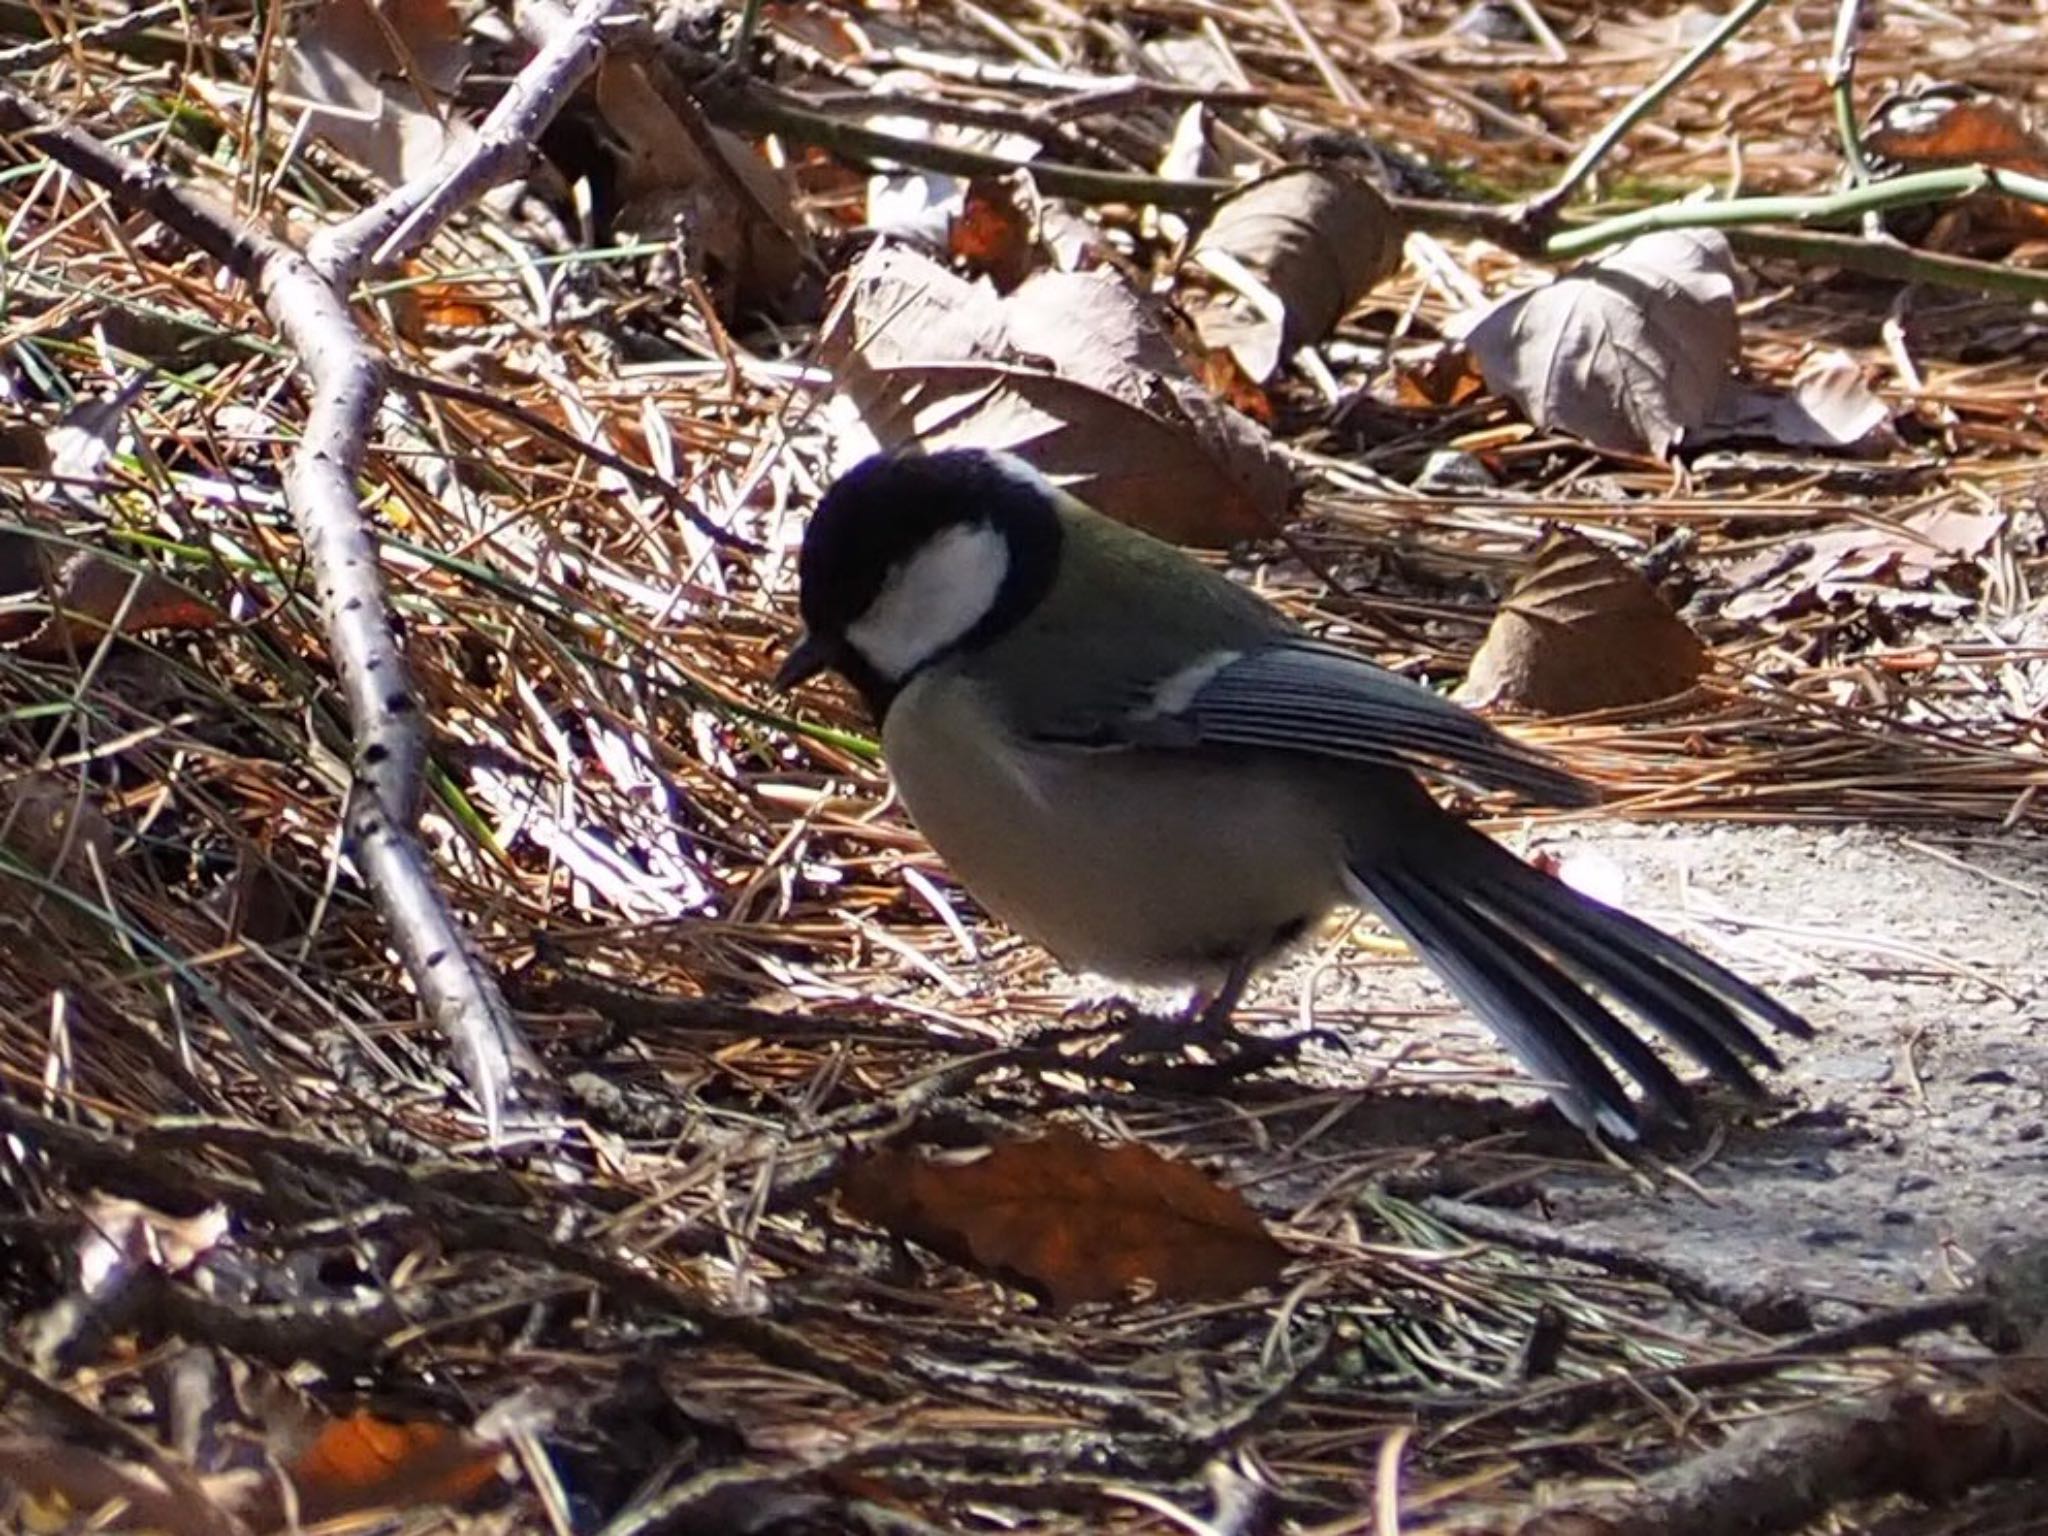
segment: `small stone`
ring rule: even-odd
[[[1862,1235],[1854,1229],[1843,1227],[1821,1227],[1810,1230],[1805,1234],[1804,1239],[1809,1245],[1819,1247],[1828,1247],[1857,1241]]]

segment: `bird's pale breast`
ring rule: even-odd
[[[885,755],[907,810],[953,873],[988,911],[1074,968],[1147,984],[1214,984],[1234,958],[1266,950],[1283,931],[1311,922],[1343,900],[1343,794],[1334,779],[1246,760],[1216,761],[1173,753],[1026,748],[1005,728],[976,682],[944,668],[918,676],[893,703],[882,734]]]

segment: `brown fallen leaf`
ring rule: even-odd
[[[1287,1256],[1242,1198],[1189,1166],[1170,1161],[1138,1143],[1102,1147],[1068,1129],[1057,1128],[1041,1140],[1004,1142],[973,1162],[938,1162],[900,1150],[883,1150],[854,1162],[840,1183],[846,1211],[958,1262],[1021,1280],[1061,1311],[1083,1302],[1117,1300],[1141,1285],[1152,1295],[1175,1300],[1228,1297],[1276,1279]]]
[[[110,627],[125,635],[156,629],[191,630],[210,628],[225,621],[220,611],[206,599],[153,570],[135,568],[91,549],[67,549],[23,530],[0,530],[0,649],[13,649],[36,659],[57,659],[94,646]]]
[[[2011,105],[1994,99],[1956,94],[1954,88],[1930,90],[1887,103],[1882,119],[1865,134],[1865,148],[1909,168],[1978,163],[2036,174],[2048,173],[2048,140],[2033,130]]]
[[[1463,406],[1486,388],[1483,378],[1474,370],[1472,354],[1467,348],[1440,344],[1406,353],[1396,359],[1390,402],[1404,411],[1441,410]]]
[[[111,1454],[48,1436],[0,1432],[0,1477],[16,1506],[9,1528],[26,1532],[54,1532],[80,1529],[157,1532],[167,1536],[240,1536],[243,1529],[228,1513],[254,1480],[248,1472],[189,1479],[184,1486],[169,1486],[149,1468],[120,1462]]]
[[[457,281],[447,282],[433,280],[421,264],[408,262],[403,269],[412,284],[389,295],[394,330],[406,340],[418,343],[487,327],[499,316],[492,298],[492,289],[481,283]]]
[[[1683,692],[1699,678],[1706,649],[1639,572],[1574,531],[1556,529],[1535,550],[1530,567],[1500,609],[1456,696],[1470,705],[1496,704],[1540,714],[1562,714],[1650,702]]]
[[[311,1523],[363,1511],[401,1511],[424,1505],[459,1504],[494,1483],[502,1447],[482,1441],[455,1426],[425,1420],[393,1421],[360,1411],[325,1424],[288,1466],[297,1501],[293,1517]],[[252,1524],[265,1529],[264,1510],[252,1510]]]
[[[883,447],[980,447],[1013,451],[1111,516],[1175,542],[1219,546],[1270,532],[1285,517],[1292,480],[1267,434],[1254,421],[1215,400],[1188,376],[1167,336],[1138,297],[1113,273],[1037,272],[1006,298],[907,248],[881,245],[865,254],[825,324],[820,353]]]
[[[1538,427],[1563,431],[1610,451],[1668,456],[1710,419],[1739,357],[1733,257],[1725,237],[1712,229],[1658,232],[1629,243],[1543,288],[1513,297],[1488,312],[1472,328],[1466,340],[1490,389],[1512,401]]]
[[[1403,223],[1377,189],[1362,176],[1338,165],[1290,167],[1251,183],[1219,203],[1182,264],[1208,271],[1226,290],[1206,302],[1190,305],[1196,328],[1207,347],[1229,351],[1249,378],[1263,383],[1300,347],[1318,340],[1378,283],[1400,268],[1405,234]]]
[[[114,863],[116,836],[98,803],[80,784],[50,774],[0,783],[0,841],[21,865],[77,891],[94,892],[96,882]]]
[[[619,208],[612,222],[615,232],[667,238],[680,229],[688,255],[737,301],[770,305],[796,288],[811,258],[811,242],[795,209],[791,186],[748,141],[705,120],[683,83],[660,59],[623,54],[608,57],[596,73],[594,95],[617,166]]]
[[[1042,204],[1028,170],[1021,169],[1001,176],[978,176],[968,182],[960,212],[951,220],[948,247],[970,271],[988,278],[1000,294],[1012,291],[1038,266]]]
[[[2048,142],[2011,104],[1954,86],[1936,86],[1889,101],[1865,136],[1866,149],[1908,172],[1976,163],[2038,177],[2048,175]],[[1966,199],[1961,210],[1949,208],[1933,224],[1945,247],[2003,248],[2016,239],[2037,239],[2048,233],[2048,209],[2022,200],[1986,193]]]

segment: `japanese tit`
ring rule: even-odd
[[[1534,869],[1436,803],[1417,774],[1572,807],[1595,798],[1583,781],[1439,695],[1304,632],[1255,595],[1163,543],[1099,515],[1012,456],[959,450],[869,458],[832,485],[807,529],[798,563],[804,635],[779,670],[779,689],[833,669],[855,688],[879,724],[884,757],[906,808],[933,847],[986,910],[1072,966],[1130,983],[1194,986],[1210,997],[1204,1020],[1224,1021],[1253,971],[1341,903],[1375,911],[1510,1048],[1578,1126],[1632,1139],[1651,1115],[1684,1118],[1689,1095],[1674,1072],[1614,1010],[1625,1010],[1731,1085],[1758,1092],[1752,1065],[1780,1065],[1750,1020],[1805,1038],[1812,1032],[1798,1015],[1685,944]]]

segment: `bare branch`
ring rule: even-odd
[[[286,474],[285,491],[309,559],[355,737],[353,784],[344,818],[353,850],[428,1014],[447,1031],[494,1136],[518,1080],[542,1075],[490,974],[445,901],[415,829],[426,736],[386,601],[377,544],[358,502],[356,487],[372,418],[385,386],[383,362],[357,325],[344,293],[358,273],[418,249],[460,208],[515,170],[514,162],[601,56],[598,33],[614,8],[613,0],[584,0],[536,56],[464,150],[319,240],[310,258],[258,232],[156,169],[123,158],[74,127],[52,123],[28,101],[0,94],[0,124],[129,207],[145,210],[246,281],[307,374],[311,398],[304,435]]]
[[[538,136],[577,87],[599,64],[606,48],[599,35],[616,14],[625,19],[618,0],[584,0],[570,13],[552,5],[535,6],[529,1],[529,35],[536,30],[547,39],[485,118],[474,137],[451,147],[427,173],[393,189],[369,208],[315,236],[307,251],[313,266],[343,291],[366,273],[384,271],[422,249],[451,218],[496,186],[521,172]]]

